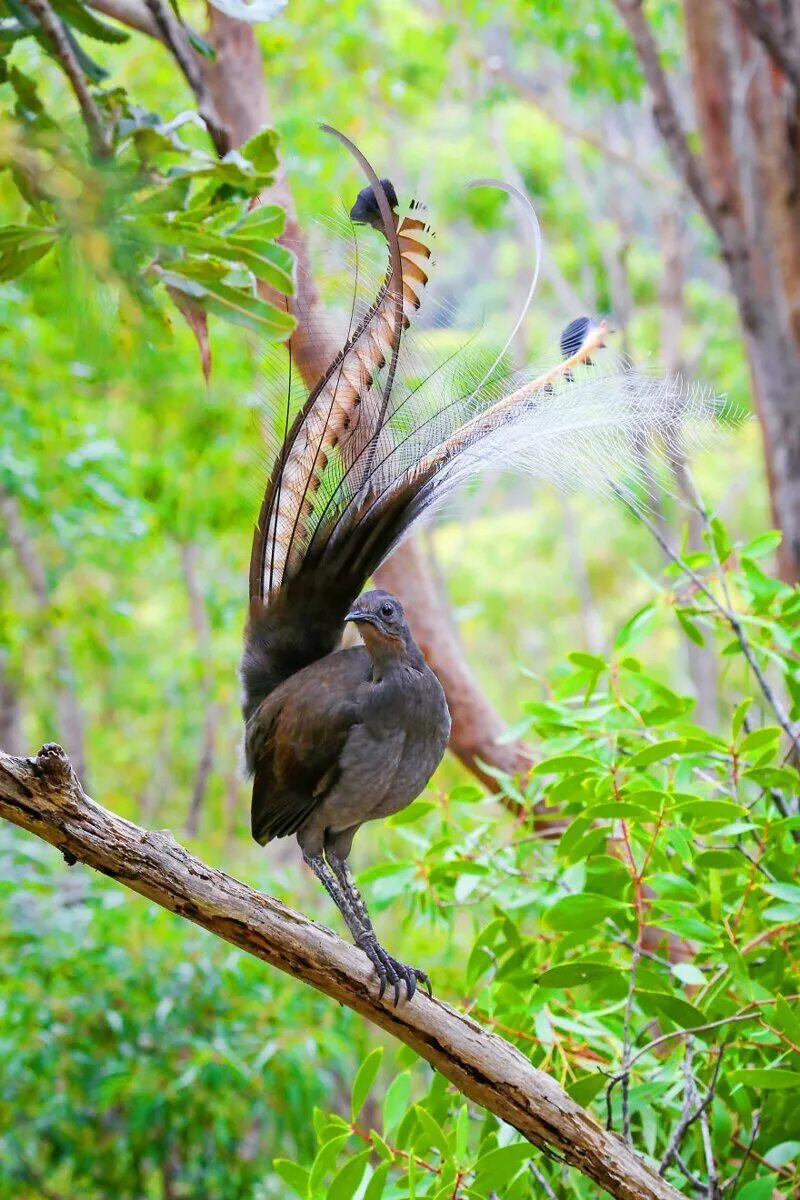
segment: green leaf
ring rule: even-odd
[[[684,739],[667,739],[647,746],[622,761],[626,767],[637,769],[660,761],[673,755],[679,754],[684,746]]]
[[[529,1158],[538,1152],[534,1146],[528,1143],[513,1143],[513,1144],[491,1150],[479,1158],[475,1166],[476,1172],[472,1187],[478,1194],[491,1190],[497,1192],[506,1185]]]
[[[397,1076],[390,1084],[386,1091],[383,1106],[383,1128],[384,1136],[388,1136],[400,1123],[405,1116],[409,1107],[411,1089],[410,1074],[406,1071]]]
[[[392,1165],[390,1161],[384,1161],[378,1165],[364,1193],[363,1200],[380,1200],[383,1195],[388,1175]]]
[[[618,632],[614,644],[616,649],[622,649],[638,638],[656,614],[657,608],[655,604],[651,603],[641,608],[628,619]]]
[[[731,821],[746,814],[747,810],[743,807],[732,802],[713,799],[697,799],[676,804],[675,812],[686,817],[697,817],[702,819]]]
[[[45,236],[44,240],[38,237],[25,243],[11,242],[5,247],[0,247],[0,282],[5,282],[17,277],[47,254],[55,243],[51,236]]]
[[[423,800],[416,800],[398,812],[389,817],[386,822],[387,826],[395,827],[408,825],[416,822],[431,812],[436,810],[438,806],[434,802]]]
[[[751,1180],[736,1192],[736,1200],[772,1200],[778,1180],[774,1175],[761,1177]]]
[[[629,819],[644,822],[651,822],[655,819],[653,811],[643,806],[624,800],[611,800],[592,806],[585,810],[585,816],[593,820],[602,818],[621,819]]]
[[[311,1168],[309,1183],[309,1192],[312,1196],[321,1184],[328,1171],[332,1169],[341,1150],[351,1135],[346,1132],[337,1137],[332,1138],[325,1143],[318,1152]]]
[[[717,870],[740,869],[746,864],[744,858],[731,851],[720,849],[711,849],[698,854],[695,859],[695,865],[704,870]]]
[[[705,640],[701,632],[687,614],[686,610],[679,608],[675,608],[675,614],[682,629],[692,642],[701,647],[705,646]]]
[[[277,205],[257,204],[246,215],[229,230],[229,234],[234,234],[239,240],[259,239],[276,239],[285,229],[285,211]]]
[[[485,792],[479,787],[472,784],[459,784],[450,790],[449,797],[450,801],[454,803],[464,803],[471,804],[479,802],[485,798]]]
[[[738,748],[739,756],[746,756],[755,751],[778,743],[782,730],[776,726],[768,726],[753,731],[745,736]]]
[[[596,1072],[582,1076],[566,1085],[566,1091],[575,1102],[583,1107],[588,1107],[597,1094],[608,1085],[608,1077],[603,1073],[597,1070]]]
[[[575,651],[567,655],[568,660],[578,666],[595,671],[599,674],[607,669],[607,665],[603,659],[599,656],[583,652]]]
[[[131,38],[129,33],[102,21],[77,0],[52,0],[53,6],[72,28],[83,34],[103,43],[114,44],[123,44]]]
[[[368,1055],[359,1068],[355,1077],[352,1088],[352,1095],[351,1112],[354,1123],[363,1106],[367,1096],[374,1082],[380,1067],[383,1055],[383,1047],[379,1046]]]
[[[780,545],[783,539],[783,535],[780,531],[774,530],[761,535],[746,544],[742,549],[741,553],[752,559],[764,556],[776,550]]]
[[[753,701],[749,697],[742,700],[735,708],[732,718],[732,736],[734,740],[737,738],[742,728],[744,720]]]
[[[449,1141],[442,1128],[433,1116],[424,1108],[420,1105],[415,1105],[414,1110],[422,1130],[422,1136],[415,1138],[414,1144],[416,1149],[431,1147],[437,1148],[441,1153],[443,1160],[450,1160],[453,1156],[452,1148]]]
[[[772,1168],[779,1168],[800,1158],[800,1141],[785,1141],[770,1148],[764,1155],[766,1161]]]
[[[160,272],[162,278],[172,286],[180,288],[186,281],[197,290],[188,292],[202,301],[207,310],[273,340],[283,340],[290,335],[295,326],[295,318],[246,292],[229,286],[213,278],[214,266],[209,260],[199,263],[188,261],[171,264]]]
[[[800,885],[781,882],[768,882],[763,885],[763,890],[769,894],[779,899],[795,904],[800,904]]]
[[[577,754],[559,754],[544,760],[537,764],[531,775],[569,774],[569,775],[606,771],[607,767],[597,761],[585,755]]]
[[[621,901],[601,894],[582,893],[561,898],[544,914],[545,921],[552,928],[560,931],[587,930],[593,929],[608,917],[626,911],[630,906]]]
[[[369,1148],[347,1162],[346,1162],[333,1179],[326,1193],[326,1200],[352,1200],[360,1184],[373,1150]]]
[[[800,1088],[800,1072],[776,1067],[765,1068],[743,1068],[734,1070],[729,1073],[729,1081],[735,1083],[741,1083],[759,1090],[780,1090],[792,1088]]]
[[[275,1171],[294,1192],[298,1196],[305,1200],[309,1194],[310,1170],[288,1159],[275,1159],[272,1164]]]
[[[239,149],[239,154],[250,163],[260,173],[271,173],[278,165],[277,148],[278,136],[274,130],[268,128],[262,130],[247,141]]]
[[[619,969],[609,963],[588,959],[580,959],[561,964],[544,971],[536,980],[537,984],[541,987],[558,989],[579,986],[597,979],[620,974]]]
[[[706,1024],[706,1018],[700,1010],[686,1000],[670,993],[654,991],[638,990],[636,994],[645,1009],[655,1010],[659,1014],[668,1018],[682,1028],[694,1028]]]

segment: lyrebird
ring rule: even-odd
[[[364,822],[396,812],[417,797],[440,762],[451,724],[443,690],[414,641],[398,599],[384,592],[361,593],[370,576],[411,528],[467,478],[487,467],[513,467],[563,484],[602,487],[632,467],[636,440],[671,439],[687,416],[707,415],[703,397],[685,394],[679,383],[643,376],[626,368],[575,376],[604,338],[604,327],[586,323],[584,337],[569,342],[570,358],[514,390],[508,386],[504,351],[490,363],[466,350],[421,371],[412,354],[414,321],[431,274],[431,235],[420,208],[413,204],[401,216],[393,184],[377,177],[360,152],[338,133],[359,160],[369,181],[350,210],[353,222],[374,226],[388,246],[388,267],[375,299],[360,317],[355,302],[345,343],[293,415],[290,393],[283,402],[280,442],[259,514],[250,561],[250,608],[242,667],[246,762],[253,776],[252,832],[260,844],[295,833],[305,858],[336,903],[355,941],[375,965],[382,993],[391,984],[397,1004],[403,983],[410,999],[426,973],[397,961],[381,946],[347,863],[355,832]],[[356,623],[364,645],[338,649],[347,621]],[[538,225],[528,204],[537,250],[528,302],[538,273]],[[515,189],[499,185],[527,204]]]

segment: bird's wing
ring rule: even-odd
[[[314,809],[326,796],[339,778],[341,756],[352,730],[359,722],[359,708],[356,698],[357,687],[369,679],[372,664],[362,646],[329,655],[294,675],[271,694],[253,716],[249,726],[257,733],[257,744],[251,739],[248,749],[254,771],[251,816],[253,837],[260,843],[296,833]]]

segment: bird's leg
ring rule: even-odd
[[[365,903],[356,884],[345,858],[336,854],[331,848],[326,847],[326,858],[353,911],[361,921],[361,934],[352,933],[357,945],[364,950],[374,965],[380,980],[379,998],[383,996],[387,983],[392,985],[395,995],[395,1005],[399,1002],[401,980],[405,982],[408,1000],[413,997],[419,980],[431,995],[432,991],[428,975],[423,971],[402,963],[395,959],[380,945]]]
[[[345,894],[338,881],[322,854],[314,855],[303,850],[303,856],[304,860],[317,876],[336,905],[343,917],[356,943],[363,934],[363,925],[359,915],[354,909],[349,899]]]

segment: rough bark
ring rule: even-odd
[[[400,547],[376,575],[376,583],[398,596],[405,609],[415,638],[444,686],[452,718],[450,749],[489,789],[496,790],[496,780],[482,769],[479,760],[500,771],[511,773],[524,772],[530,764],[522,743],[500,744],[496,741],[505,724],[484,695],[465,660],[444,599],[437,592],[424,556],[414,538]],[[209,5],[209,29],[207,35],[216,52],[215,61],[202,64],[206,85],[220,121],[229,129],[234,146],[240,144],[271,122],[262,57],[252,27],[229,18]],[[286,212],[286,228],[281,240],[297,257],[297,292],[290,305],[299,322],[291,341],[294,361],[306,384],[313,387],[339,347],[326,338],[324,314],[312,271],[305,238],[299,225],[286,171],[282,167],[264,199],[279,204]]]
[[[789,582],[800,580],[800,410],[796,401],[800,384],[800,109],[795,68],[800,60],[800,38],[796,21],[785,19],[780,6],[761,0],[683,0],[687,51],[701,152],[692,151],[641,0],[614,0],[629,31],[652,95],[654,118],[672,162],[714,230],[740,313],[757,409],[760,415],[774,520],[784,533],[779,568]]]
[[[418,1052],[470,1099],[517,1128],[534,1145],[552,1150],[610,1194],[623,1200],[678,1200],[679,1194],[652,1170],[616,1135],[606,1131],[547,1075],[533,1067],[521,1052],[465,1015],[418,992],[413,1001],[394,1008],[388,998],[378,1001],[366,956],[330,932],[192,855],[166,831],[150,832],[107,811],[86,796],[60,747],[48,744],[35,759],[13,758],[0,752],[0,815],[59,848],[69,862],[80,861],[349,1007]]]

